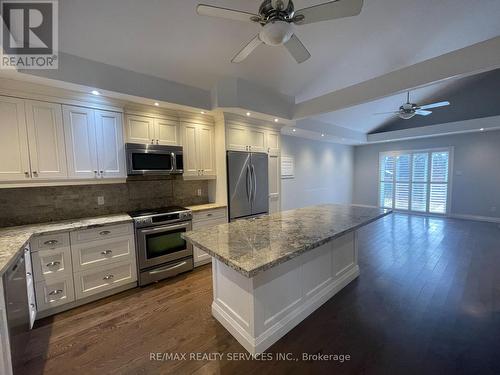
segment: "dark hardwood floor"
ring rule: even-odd
[[[351,356],[349,361],[228,360],[227,356],[246,352],[232,336],[211,316],[210,309],[212,295],[211,268],[206,266],[191,273],[141,289],[135,289],[37,322],[26,352],[26,374],[216,374],[461,374],[500,374],[500,228],[497,224],[394,214],[362,229],[359,238],[359,256],[362,275],[269,349],[270,353],[290,353],[301,359],[302,353],[339,354]],[[224,353],[223,360],[186,360],[150,361],[150,352],[183,353]]]

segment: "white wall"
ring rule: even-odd
[[[378,205],[378,164],[379,152],[397,150],[423,149],[454,146],[454,168],[452,180],[451,215],[467,215],[500,218],[500,130],[483,132],[460,134],[413,140],[360,146],[355,147],[354,156],[354,178],[353,203],[359,204]]]
[[[351,203],[352,195],[353,167],[353,147],[349,146],[311,140],[290,136],[282,135],[281,156],[293,156],[295,161],[295,179],[282,179],[282,210],[292,209],[312,205],[326,203]]]

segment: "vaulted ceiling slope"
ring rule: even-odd
[[[300,65],[292,60],[285,49],[263,46],[241,64],[231,64],[230,58],[257,33],[259,26],[235,21],[197,16],[195,9],[200,0],[171,0],[167,1],[147,0],[65,0],[60,2],[60,47],[63,52],[126,69],[209,90],[223,77],[238,77],[294,97],[301,101],[336,90],[499,35],[500,4],[499,0],[366,0],[359,16],[300,26],[297,33],[312,54],[312,58]],[[207,3],[256,13],[260,0],[202,0]],[[297,9],[321,3],[326,0],[293,0]]]

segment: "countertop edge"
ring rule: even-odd
[[[223,208],[227,208],[227,204],[208,203],[206,204],[195,205],[187,206],[186,208],[191,210],[193,213],[196,212],[201,212],[209,210],[213,210]]]
[[[66,232],[73,232],[79,230],[91,229],[96,228],[126,223],[132,223],[133,221],[132,217],[126,218],[117,218],[116,220],[110,219],[111,221],[103,223],[85,224],[85,220],[89,221],[104,218],[104,216],[99,217],[74,219],[74,221],[66,220],[60,223],[54,222],[32,224],[33,230],[26,229],[23,234],[23,228],[29,228],[31,225],[26,225],[15,227],[2,228],[2,230],[10,230],[15,231],[17,227],[20,232],[19,236],[27,236],[24,240],[17,250],[14,250],[7,261],[0,267],[0,276],[2,276],[5,272],[13,263],[19,255],[33,238],[40,235],[51,234]],[[36,226],[41,226],[44,225],[62,225],[60,226],[68,225],[68,228],[58,228],[42,230],[43,229],[37,230]],[[3,236],[0,230],[0,238]],[[12,235],[8,235],[5,237],[13,237]],[[81,225],[77,224],[81,221]]]
[[[189,233],[183,234],[181,236],[188,241],[201,250],[220,261],[232,269],[246,277],[251,278],[258,274],[303,254],[335,239],[369,224],[394,212],[390,209],[388,212],[382,213],[377,216],[329,237],[317,241],[306,247],[297,250],[290,254],[286,254],[279,258],[278,258],[271,262],[260,266],[251,270],[246,270],[240,267],[229,260],[220,256],[201,244],[189,238]]]

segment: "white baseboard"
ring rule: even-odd
[[[476,215],[456,214],[451,214],[447,217],[453,218],[467,220],[479,221],[496,223],[500,223],[500,218],[498,217],[477,216]]]
[[[234,319],[230,315],[226,313],[224,308],[219,306],[215,299],[212,304],[212,314],[237,340],[249,353],[254,354],[262,353],[296,326],[312,313],[360,275],[359,267],[357,264],[339,278],[326,285],[311,298],[297,308],[293,310],[256,338],[255,339]]]

